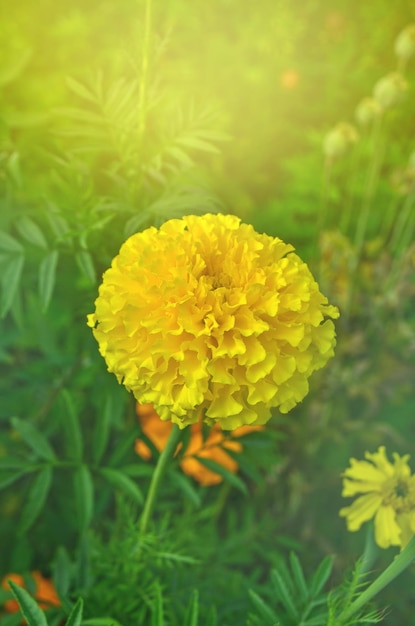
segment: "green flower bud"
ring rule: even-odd
[[[380,79],[375,85],[373,93],[375,99],[383,110],[393,107],[400,103],[404,97],[408,86],[406,81],[400,73],[393,72]]]
[[[332,159],[342,156],[358,139],[358,134],[355,128],[351,124],[344,122],[340,122],[324,137],[323,148],[324,153],[327,158]]]
[[[356,121],[362,126],[367,126],[372,122],[379,116],[381,112],[381,108],[377,100],[373,98],[367,97],[360,101],[356,109],[355,114]]]
[[[395,41],[395,52],[398,58],[406,61],[415,54],[415,24],[410,24],[402,30],[398,36]]]

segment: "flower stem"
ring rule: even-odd
[[[172,458],[178,442],[179,442],[181,431],[179,427],[174,423],[167,442],[159,457],[157,464],[153,473],[143,512],[140,521],[139,529],[142,535],[146,532],[150,519],[154,505],[159,485],[168,461]]]
[[[381,591],[400,574],[415,560],[415,535],[398,556],[394,560],[366,590],[354,601],[340,618],[339,624],[345,623],[353,615],[358,611],[376,595]]]

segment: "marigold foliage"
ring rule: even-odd
[[[393,464],[388,459],[385,452],[385,447],[381,446],[376,453],[365,453],[366,461],[359,461],[354,458],[350,459],[350,467],[345,470],[342,495],[346,497],[352,497],[362,493],[351,505],[340,510],[340,515],[346,518],[348,531],[358,531],[363,523],[374,518],[375,538],[377,544],[382,548],[393,546],[404,547],[415,533],[415,475],[412,475],[408,463],[409,455],[400,456],[397,452],[393,454]]]
[[[129,238],[104,274],[94,313],[87,317],[108,367],[140,403],[152,403],[161,419],[175,421],[181,428],[198,421],[201,414],[210,425],[218,421],[223,429],[232,430],[242,425],[266,423],[275,407],[285,414],[306,396],[309,388],[308,379],[314,371],[324,366],[334,352],[335,332],[332,320],[339,314],[321,293],[307,266],[293,251],[293,247],[276,238],[256,233],[251,225],[242,224],[236,216],[207,214],[169,220],[158,229],[152,227]]]
[[[198,461],[199,457],[214,461],[233,473],[237,472],[239,468],[238,462],[225,451],[229,450],[240,453],[243,447],[240,442],[233,440],[256,430],[262,430],[263,426],[243,426],[232,431],[232,439],[228,438],[217,422],[210,430],[206,438],[204,438],[202,421],[199,421],[191,425],[190,440],[185,452],[180,461],[180,466],[183,472],[193,478],[203,486],[211,486],[223,482],[223,477],[208,468]],[[155,411],[152,405],[143,405],[137,404],[136,411],[143,432],[152,442],[156,448],[160,452],[164,449],[173,426],[171,422],[162,421]],[[151,451],[144,441],[137,439],[135,445],[135,450],[140,457],[146,460],[151,459]]]

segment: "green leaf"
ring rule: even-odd
[[[333,557],[329,555],[321,562],[311,579],[309,587],[310,596],[313,597],[317,596],[324,586],[328,579],[331,573],[333,565]]]
[[[23,534],[33,525],[43,508],[52,483],[52,468],[48,466],[39,471],[38,475],[34,480],[26,500],[25,505],[21,514],[19,525],[19,532]]]
[[[85,465],[81,465],[74,471],[73,481],[75,497],[75,502],[77,513],[77,519],[80,529],[84,530],[89,527],[93,514],[94,494],[94,490],[92,478],[89,468]]]
[[[177,138],[176,142],[182,145],[199,150],[216,154],[220,154],[220,150],[210,143],[206,141],[193,136],[185,136]]]
[[[83,607],[83,602],[82,598],[79,598],[73,608],[64,626],[80,626],[82,621]]]
[[[192,597],[190,604],[188,608],[185,622],[184,626],[198,626],[199,602],[199,597],[198,590],[194,589]]]
[[[0,231],[0,250],[10,253],[23,253],[23,246],[14,238],[5,232]]]
[[[170,478],[175,485],[182,491],[185,496],[196,508],[200,508],[201,504],[201,499],[198,492],[197,492],[189,478],[181,473],[175,471],[170,473]]]
[[[22,477],[33,471],[37,468],[32,468],[25,471],[20,470],[16,471],[0,471],[0,490],[5,488],[14,483]]]
[[[299,613],[292,596],[290,587],[283,575],[279,570],[273,570],[271,574],[271,579],[273,583],[275,592],[277,593],[280,601],[284,607],[287,614],[290,616],[294,623],[299,623]]]
[[[27,591],[19,586],[11,580],[7,581],[20,607],[22,613],[27,622],[28,626],[48,626],[44,612],[39,607],[35,600],[30,595]]]
[[[89,619],[84,619],[82,623],[82,626],[122,626],[119,622],[111,617],[92,617]]]
[[[90,283],[95,284],[97,283],[95,268],[92,259],[91,255],[88,251],[84,250],[79,250],[75,255],[76,261],[79,267]]]
[[[21,236],[29,242],[38,247],[45,249],[47,249],[47,242],[43,233],[35,222],[27,216],[23,216],[17,221],[15,225]]]
[[[121,471],[111,468],[106,467],[99,470],[100,473],[111,486],[122,491],[127,495],[134,499],[138,504],[143,504],[144,500],[141,492],[136,483],[127,476]]]
[[[156,593],[152,603],[151,626],[164,626],[165,622],[164,621],[163,600],[160,586],[157,582],[155,586]]]
[[[59,597],[64,599],[70,589],[71,577],[71,569],[72,565],[67,551],[65,547],[60,546],[57,551],[53,566],[53,582]]]
[[[246,486],[242,480],[237,476],[227,469],[220,464],[215,461],[198,456],[196,460],[209,469],[219,475],[223,477],[224,480],[236,488],[240,491],[245,495],[248,495],[248,491]]]
[[[264,602],[260,596],[250,589],[249,594],[251,600],[262,620],[265,620],[262,626],[273,626],[277,621],[277,617],[273,610]]]
[[[295,553],[291,552],[289,557],[290,561],[291,569],[296,586],[296,591],[300,597],[301,603],[306,604],[308,597],[308,590],[303,571],[300,561]]]
[[[2,296],[0,308],[0,318],[4,317],[11,307],[19,285],[24,263],[24,254],[19,254],[17,255],[11,255],[7,263],[2,272]]]
[[[12,427],[17,431],[25,442],[35,453],[39,457],[49,461],[55,462],[57,459],[55,454],[47,439],[45,437],[31,422],[15,417],[14,416],[11,420]]]
[[[69,458],[76,461],[81,461],[83,453],[83,442],[81,429],[77,412],[74,403],[70,394],[66,389],[63,389],[61,393],[66,407],[66,414],[63,419],[63,423],[65,435],[65,444],[66,452]]]
[[[58,250],[52,250],[46,254],[41,263],[39,269],[39,295],[41,300],[43,313],[47,310],[53,291],[55,285],[56,275],[56,271],[59,255]]]
[[[113,397],[108,393],[103,410],[98,411],[97,421],[93,433],[93,457],[95,464],[99,463],[105,451],[108,442],[111,419],[114,411],[114,404]]]
[[[71,90],[82,98],[94,103],[95,104],[97,103],[97,99],[93,92],[90,91],[86,86],[74,79],[68,76],[66,80],[68,86]]]

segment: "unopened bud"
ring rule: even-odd
[[[356,109],[355,114],[356,121],[362,126],[367,126],[377,118],[380,114],[382,110],[378,101],[373,98],[367,97],[360,101]]]
[[[402,59],[406,61],[415,54],[415,24],[411,24],[402,30],[398,36],[395,41],[395,52],[398,58]]]
[[[404,97],[408,87],[407,83],[400,73],[395,72],[387,75],[380,79],[375,85],[373,93],[375,99],[383,110],[390,108],[400,103]]]
[[[324,139],[323,150],[327,158],[332,159],[342,156],[358,139],[358,134],[355,128],[350,123],[340,122],[328,133]]]

